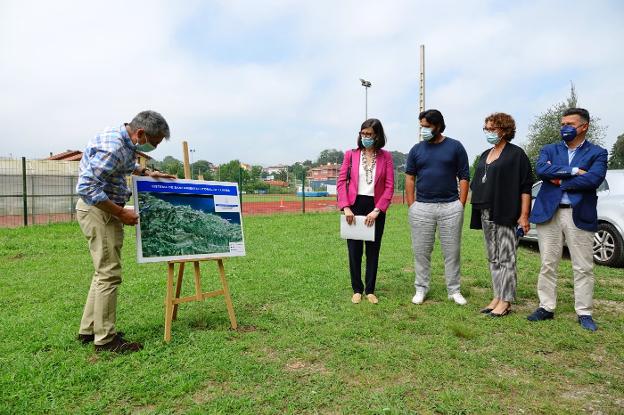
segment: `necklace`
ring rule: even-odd
[[[366,156],[366,152],[362,150],[361,155],[361,161],[364,167],[366,183],[370,185],[371,184],[373,183],[374,174],[374,170],[376,163],[376,152],[373,153],[372,160],[369,166],[368,159]]]
[[[490,151],[487,156],[484,164],[485,164],[484,174],[481,180],[482,183],[486,183],[487,179],[487,177],[488,165],[493,163],[500,157],[500,153],[502,153],[502,148],[498,153],[498,154],[494,153],[494,150],[497,148],[495,147],[490,150]],[[490,156],[491,155],[492,155],[492,159],[490,163],[488,164],[487,160]]]

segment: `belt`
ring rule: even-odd
[[[557,206],[561,209],[567,209],[572,207],[571,204],[560,204]]]

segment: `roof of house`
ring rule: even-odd
[[[67,150],[56,154],[52,154],[46,159],[49,160],[76,161],[80,161],[84,152],[77,150]],[[145,153],[137,151],[136,153],[140,156],[147,160],[151,160],[153,158]]]

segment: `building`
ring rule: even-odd
[[[340,165],[336,163],[330,163],[323,165],[309,169],[307,175],[307,179],[317,181],[335,181],[339,175]]]
[[[281,165],[270,166],[263,169],[263,171],[269,175],[274,175],[280,172],[285,172],[289,169],[287,165],[283,165],[279,164]]]

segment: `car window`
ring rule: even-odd
[[[542,185],[542,183],[541,181],[533,185],[532,190],[532,198],[536,198],[539,191]]]

